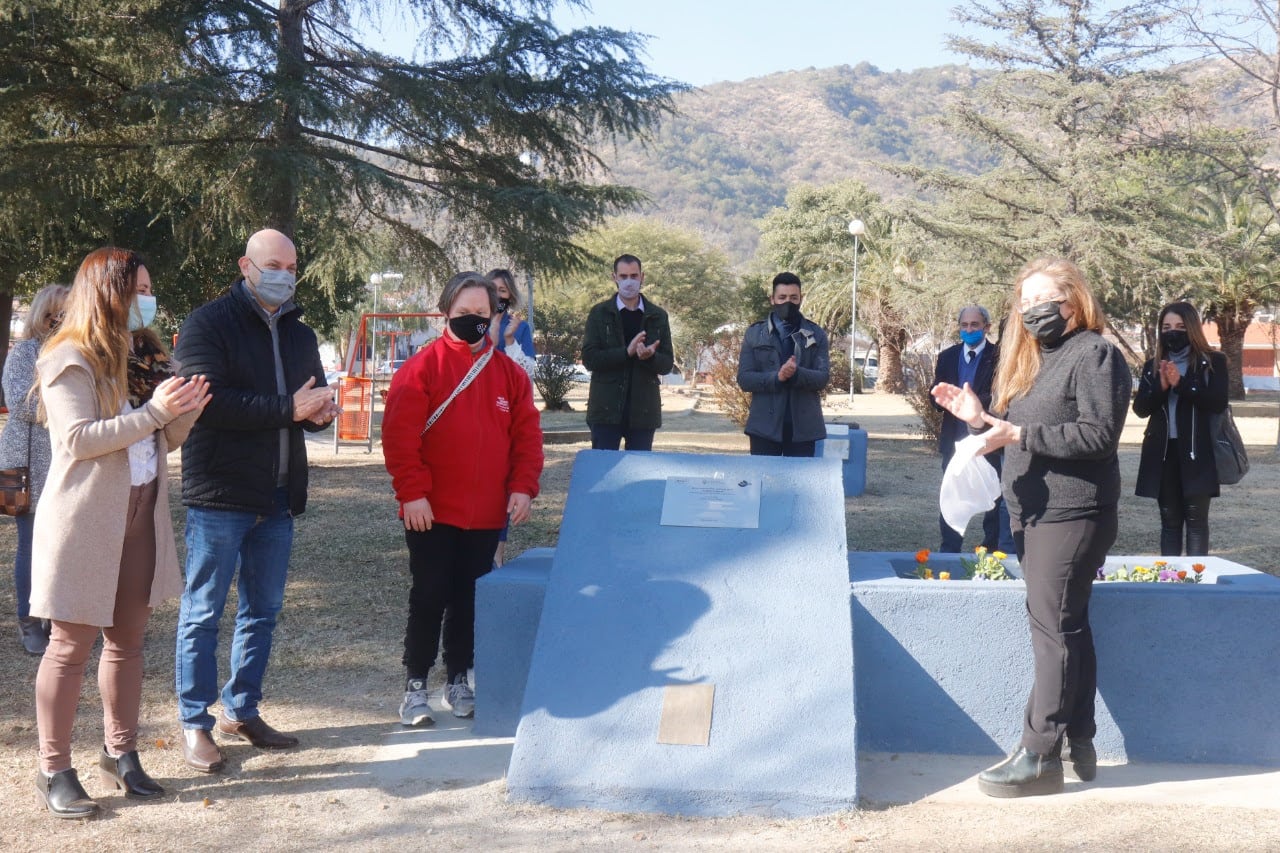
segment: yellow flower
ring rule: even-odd
[[[925,579],[933,579],[933,573],[931,569],[926,568],[924,571],[924,575]]]
[[[941,571],[938,576],[938,579],[944,581],[949,580],[951,576],[948,571]]]
[[[1008,555],[1004,552],[997,550],[992,553],[992,555],[995,559],[1000,560],[1006,559]]]

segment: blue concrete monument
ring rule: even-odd
[[[856,805],[854,682],[841,466],[837,460],[583,451],[575,461],[564,518],[542,609],[508,779],[511,799],[560,806],[702,815],[756,814],[785,816],[826,813]],[[478,648],[477,687],[488,677]],[[481,691],[477,717],[486,713]]]

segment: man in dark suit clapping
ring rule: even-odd
[[[935,382],[952,384],[958,387],[969,385],[985,407],[989,408],[998,358],[998,346],[988,341],[986,336],[990,329],[990,315],[985,307],[970,304],[958,313],[958,330],[961,342],[945,349],[939,354],[935,369]],[[989,551],[1000,550],[1012,553],[1013,545],[1005,503],[1001,497],[994,508],[985,513],[983,520],[983,544]],[[944,471],[954,454],[956,443],[969,434],[968,426],[940,407],[934,404],[943,414],[939,437],[939,447]],[[940,516],[939,521],[941,537],[939,552],[953,553],[961,551],[963,536],[948,525]],[[1001,468],[1002,451],[997,451],[985,456],[999,474]]]

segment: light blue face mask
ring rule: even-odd
[[[296,278],[295,274],[286,270],[262,269],[250,260],[251,264],[259,271],[259,282],[255,284],[249,283],[260,301],[276,309],[292,298],[296,289]]]
[[[155,295],[135,294],[135,300],[130,309],[128,327],[130,331],[138,331],[151,325],[155,317],[157,309],[157,301]]]

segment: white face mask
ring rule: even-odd
[[[128,326],[129,331],[138,331],[150,325],[154,319],[157,309],[157,301],[155,296],[140,293],[135,295],[135,300],[130,310]]]
[[[623,299],[628,301],[636,298],[640,294],[641,283],[639,279],[626,278],[617,280],[618,292]]]

